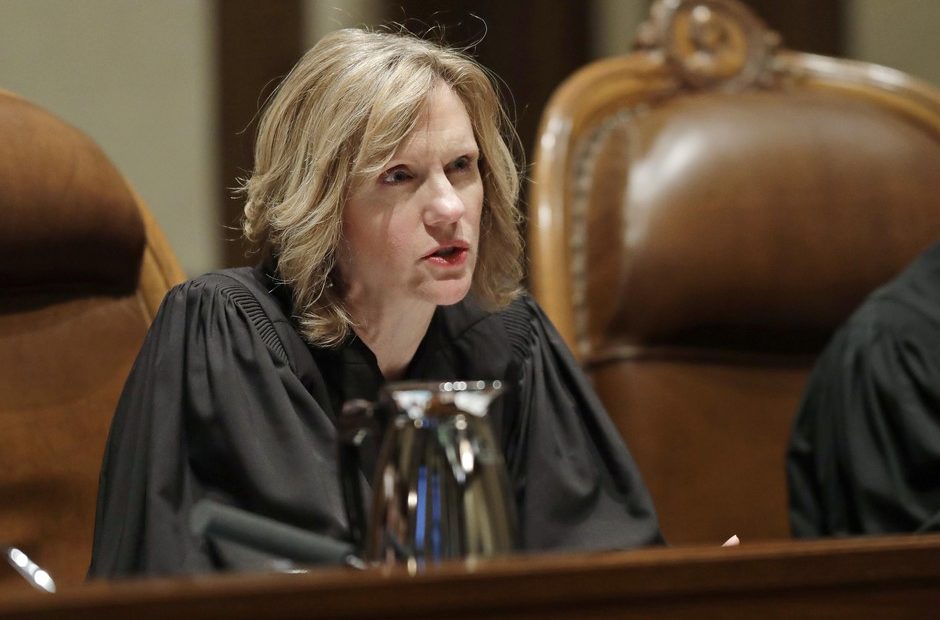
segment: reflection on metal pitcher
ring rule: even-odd
[[[487,419],[488,406],[503,391],[499,381],[455,381],[438,383],[392,383],[384,388],[377,403],[354,401],[345,404],[340,422],[341,445],[340,464],[344,494],[352,538],[367,561],[386,563],[406,562],[410,567],[431,560],[496,555],[517,548],[517,522],[504,461]],[[359,447],[370,434],[382,439],[376,469],[370,518],[366,521],[359,476],[360,460]]]

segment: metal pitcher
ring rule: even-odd
[[[365,560],[378,563],[421,563],[446,559],[487,556],[509,552],[517,547],[518,527],[505,464],[487,418],[488,406],[503,390],[499,381],[457,381],[434,383],[391,383],[381,390],[377,404],[359,400],[345,403],[340,420],[340,474],[352,539]],[[374,479],[371,512],[367,523],[360,479],[360,446],[370,434],[380,442]]]

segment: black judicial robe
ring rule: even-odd
[[[834,336],[818,362],[811,377],[793,431],[788,457],[791,526],[795,535],[809,537],[932,531],[940,531],[940,243],[929,249],[897,278],[872,294]]]
[[[289,291],[260,269],[241,268],[205,275],[169,291],[131,372],[113,419],[102,469],[90,576],[188,573],[214,570],[271,568],[276,560],[226,542],[194,538],[187,525],[193,503],[206,497],[334,538],[347,539],[347,525],[337,471],[336,416],[345,399],[375,399],[383,379],[371,351],[354,336],[336,350],[308,346],[291,324]],[[492,405],[491,420],[505,453],[519,514],[524,550],[627,548],[662,542],[650,497],[622,440],[563,342],[535,302],[524,296],[499,313],[486,313],[469,300],[438,310],[403,379],[502,379],[512,388]],[[260,329],[256,314],[262,309],[272,321]]]

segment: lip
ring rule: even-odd
[[[457,240],[439,245],[422,256],[421,260],[431,264],[446,267],[455,267],[463,265],[466,262],[470,247],[469,243],[462,240]],[[444,255],[437,255],[441,252],[449,252]]]

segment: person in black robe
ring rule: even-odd
[[[310,51],[283,82],[261,118],[254,171],[246,186],[245,233],[262,246],[265,258],[258,267],[223,270],[179,285],[167,294],[131,372],[114,417],[102,469],[90,576],[116,576],[276,568],[281,560],[254,549],[195,532],[189,527],[194,505],[207,499],[338,540],[350,540],[337,463],[337,418],[345,400],[373,400],[388,380],[500,379],[511,388],[491,407],[489,418],[505,456],[525,551],[628,548],[662,542],[651,499],[622,440],[564,343],[536,303],[520,290],[521,251],[516,212],[518,173],[499,126],[505,118],[489,77],[467,56],[406,35],[345,30],[328,36]]]
[[[940,531],[940,243],[931,247],[899,276],[870,295],[833,337],[812,373],[792,434],[787,463],[789,482],[791,527],[795,536],[814,537]]]

